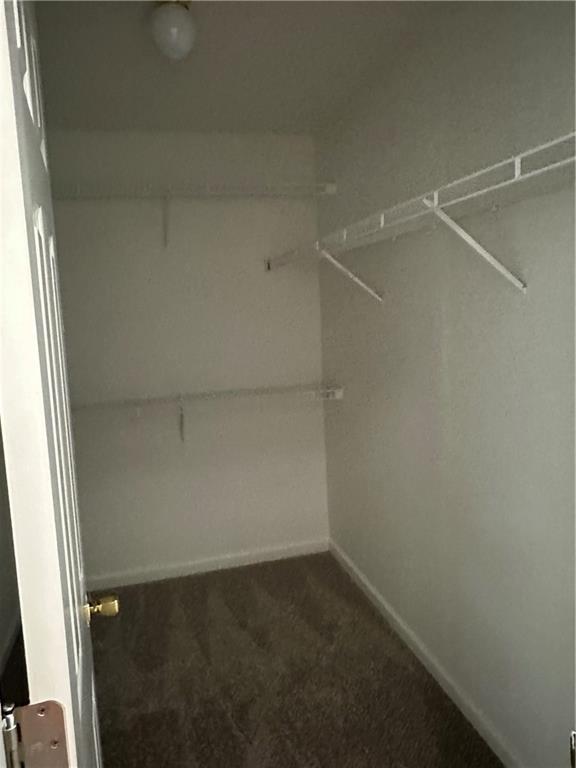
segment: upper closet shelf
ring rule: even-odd
[[[301,247],[269,259],[267,269],[272,270],[313,254],[341,271],[359,287],[376,299],[382,302],[382,296],[341,263],[334,255],[420,229],[434,217],[448,227],[518,289],[526,293],[526,284],[509,270],[462,227],[454,221],[454,217],[509,203],[563,186],[572,181],[575,157],[575,132],[535,147],[498,163],[451,182],[434,190],[379,212],[331,233],[319,241],[306,247]]]
[[[161,187],[153,184],[136,188],[128,188],[112,192],[90,186],[86,187],[78,186],[58,192],[55,197],[61,200],[134,200],[142,199],[163,201],[175,199],[214,198],[303,198],[334,195],[337,191],[336,184],[330,182],[313,184],[309,183],[286,182],[271,184],[234,185],[219,183]]]
[[[59,190],[55,195],[56,199],[64,201],[99,201],[108,202],[141,200],[154,201],[160,204],[162,221],[162,245],[166,248],[169,242],[170,214],[170,205],[172,200],[199,199],[222,199],[226,200],[243,199],[305,199],[335,195],[337,191],[336,184],[331,182],[313,183],[284,182],[272,184],[239,184],[235,185],[218,183],[163,187],[153,184],[135,188],[125,188],[113,192],[109,190],[100,190],[91,185],[85,187],[77,185],[69,189]]]

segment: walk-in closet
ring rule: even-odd
[[[28,24],[30,109],[44,109],[41,142],[49,169],[75,461],[81,556],[93,614],[91,625],[103,768],[563,768],[569,765],[569,737],[574,725],[574,3],[564,2],[193,2],[27,2],[13,17]],[[11,652],[23,661],[27,631]]]

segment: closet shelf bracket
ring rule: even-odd
[[[509,270],[473,237],[446,213],[437,203],[437,199],[433,200],[424,197],[423,202],[437,218],[462,239],[468,245],[519,290],[525,294],[527,293],[527,285],[523,282]]]
[[[383,296],[364,281],[354,272],[348,268],[328,250],[324,247],[320,241],[316,241],[312,248],[299,248],[278,256],[270,258],[266,262],[266,270],[270,272],[281,267],[291,264],[300,259],[308,257],[311,252],[321,260],[324,260],[346,277],[358,287],[380,303],[383,303]]]
[[[383,301],[383,296],[375,290],[348,268],[328,251],[317,242],[315,248],[321,258],[328,262],[331,266],[340,272],[362,290],[381,304]]]

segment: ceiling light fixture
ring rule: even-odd
[[[189,54],[193,47],[196,35],[196,25],[188,3],[177,0],[168,0],[158,4],[154,10],[151,18],[153,38],[158,48],[164,55],[173,60],[182,60]]]

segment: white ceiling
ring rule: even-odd
[[[44,93],[49,127],[94,130],[155,130],[316,132],[344,111],[361,89],[377,78],[385,78],[391,66],[398,66],[405,46],[412,44],[425,19],[436,2],[193,2],[198,28],[197,45],[187,61],[171,62],[157,52],[151,39],[148,21],[154,2],[37,2]]]

